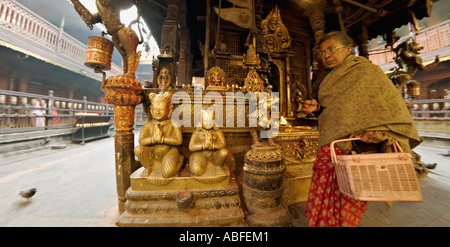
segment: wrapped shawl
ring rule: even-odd
[[[407,140],[414,146],[420,143],[420,138],[404,100],[399,91],[379,67],[371,63],[366,58],[357,56],[349,55],[343,62],[331,71],[327,75],[320,84],[318,95],[318,100],[323,110],[318,119],[319,134],[319,147],[326,145],[335,140],[346,138],[360,133],[366,130],[388,130],[400,139]]]

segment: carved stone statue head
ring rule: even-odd
[[[212,129],[215,125],[215,112],[211,110],[202,110],[202,114],[201,112],[202,118],[202,128],[208,130]]]
[[[171,94],[168,92],[164,93],[161,93],[157,94],[151,93],[149,96],[151,103],[150,111],[152,116],[154,120],[162,121],[170,118],[173,109],[173,105],[171,103]]]

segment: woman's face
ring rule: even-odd
[[[326,40],[320,44],[319,49],[320,47],[319,56],[320,58],[325,67],[328,68],[332,69],[334,68],[343,62],[347,56],[351,54],[352,45],[350,45],[346,46],[341,43],[335,38],[331,38]]]

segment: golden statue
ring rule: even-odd
[[[172,77],[168,68],[163,67],[160,71],[160,72],[157,78],[157,85],[159,89],[166,89],[173,88]]]
[[[202,110],[202,122],[200,127],[199,125],[190,138],[189,150],[194,153],[189,156],[189,163],[190,173],[195,177],[199,177],[203,176],[202,182],[210,182],[208,183],[218,182],[228,176],[226,168],[224,165],[228,155],[228,151],[226,148],[226,141],[223,133],[214,122],[215,114],[213,110]]]
[[[259,54],[257,54],[256,49],[254,45],[250,43],[248,46],[247,54],[244,54],[243,57],[243,64],[244,62],[243,68],[248,68],[253,69],[257,68],[257,69],[261,68],[260,63],[261,65],[260,57],[259,59]]]
[[[151,114],[153,119],[144,125],[139,137],[139,142],[140,146],[135,147],[135,153],[145,170],[141,174],[142,177],[150,177],[163,180],[173,178],[178,174],[182,166],[183,158],[176,146],[182,145],[182,135],[181,128],[173,125],[170,117],[174,106],[171,103],[171,96],[169,92],[156,94],[152,93],[149,96],[151,103]]]
[[[414,84],[418,84],[418,82],[412,80],[413,77],[418,70],[422,71],[426,71],[436,66],[439,62],[439,55],[436,56],[434,61],[428,65],[424,65],[422,59],[419,55],[420,51],[424,48],[419,46],[419,44],[414,41],[410,42],[406,40],[393,49],[396,54],[395,62],[404,70],[402,71],[397,70],[395,74],[392,78],[396,85],[399,90],[402,90],[404,85],[411,83]],[[420,93],[416,94],[419,95]]]
[[[130,28],[123,25],[120,21],[120,13],[121,9],[130,8],[135,1],[127,0],[96,0],[97,13],[93,14],[83,5],[77,0],[69,0],[74,4],[74,8],[91,30],[92,30],[94,24],[99,23],[103,23],[105,26],[108,34],[111,35],[114,45],[121,55],[123,59],[123,69],[124,75],[131,78],[135,79],[135,73],[139,64],[139,59],[140,55],[136,51],[137,45],[142,43],[134,31]]]
[[[247,76],[244,82],[245,88],[247,92],[262,92],[264,89],[264,83],[255,69],[251,69],[247,74]]]
[[[283,23],[281,18],[280,11],[277,6],[269,13],[269,14],[261,23],[262,28],[262,32],[266,41],[266,45],[270,52],[282,52],[290,49],[292,40],[286,27]]]
[[[207,75],[207,85],[206,89],[209,90],[226,90],[225,73],[220,67],[216,66],[212,68],[208,70]]]
[[[305,117],[306,115],[303,110],[304,100],[302,91],[298,88],[297,87],[294,91],[294,99],[295,105],[294,116],[298,118]]]

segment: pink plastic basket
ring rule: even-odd
[[[331,144],[331,153],[332,163],[334,164],[340,192],[354,199],[364,201],[378,201],[401,202],[419,202],[423,200],[418,182],[412,162],[410,153],[404,153],[398,143],[394,143],[394,153],[377,153],[369,154],[341,155],[337,156],[334,150],[334,145],[338,142],[358,140],[361,138],[351,138],[333,141]]]

